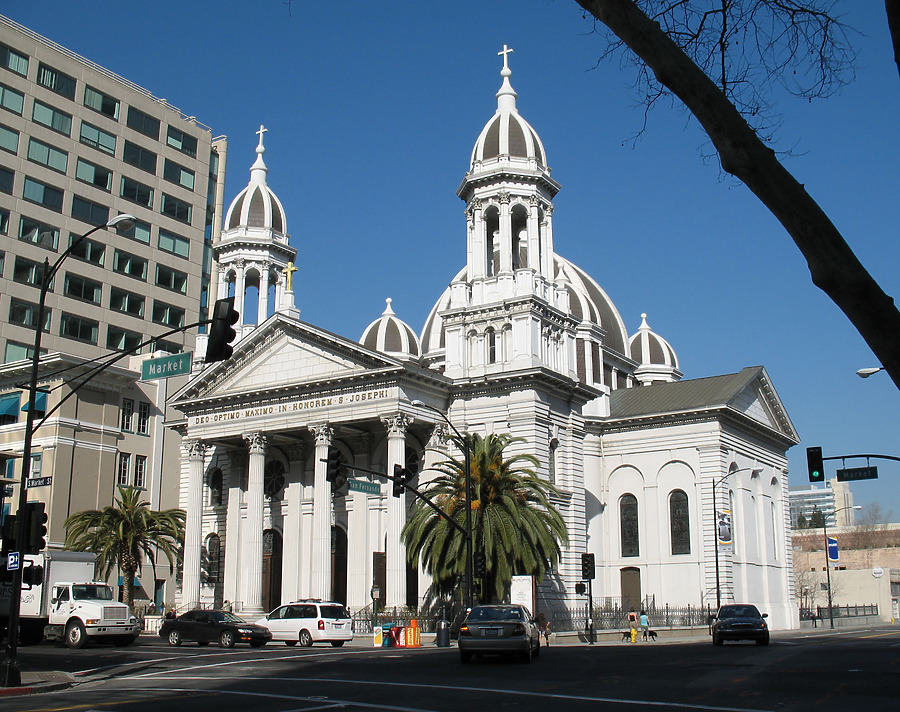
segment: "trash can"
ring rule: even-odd
[[[445,620],[440,620],[437,622],[436,637],[436,643],[437,647],[450,647],[450,636],[449,621]]]

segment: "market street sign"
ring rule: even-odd
[[[142,380],[150,380],[171,377],[169,376],[185,375],[190,373],[192,353],[188,352],[152,359],[148,359],[142,363]]]
[[[32,478],[28,478],[26,482],[26,489],[37,487],[49,486],[52,481],[52,476],[43,476],[45,477]]]
[[[347,482],[349,491],[356,491],[373,495],[381,495],[381,487],[379,483],[364,481],[366,480],[348,479]]]
[[[841,469],[836,469],[837,480],[843,482],[870,479],[877,479],[877,467],[872,466],[870,467],[865,467]]]

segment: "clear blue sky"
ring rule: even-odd
[[[644,311],[652,328],[674,345],[686,379],[733,372],[745,366],[764,364],[804,442],[790,451],[791,484],[806,484],[805,447],[820,444],[826,456],[859,453],[899,454],[900,395],[883,372],[863,381],[854,374],[859,367],[879,365],[847,319],[811,284],[805,263],[784,230],[743,186],[721,178],[716,165],[703,162],[704,137],[679,107],[652,112],[647,133],[634,148],[628,141],[643,119],[627,75],[612,63],[594,68],[603,44],[571,0],[390,1],[381,3],[262,0],[160,0],[143,4],[118,0],[4,0],[0,12],[164,98],[229,139],[227,202],[247,183],[260,123],[265,125],[269,182],[287,209],[289,231],[299,254],[294,284],[302,319],[356,340],[391,296],[397,314],[419,332],[430,308],[466,259],[463,203],[455,196],[479,132],[496,107],[502,44],[513,47],[510,64],[520,112],[540,134],[561,192],[555,201],[554,236],[557,251],[588,271],[610,295],[633,334]],[[837,97],[814,103],[784,97],[779,106],[784,118],[777,148],[796,151],[786,165],[824,208],[869,270],[891,296],[900,292],[900,260],[898,180],[900,81],[892,56],[882,2],[844,2],[848,21],[860,30],[858,79]],[[878,462],[880,479],[852,486],[857,503],[877,502],[900,520],[900,463]]]

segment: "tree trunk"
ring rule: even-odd
[[[805,258],[814,284],[825,292],[847,317],[864,339],[896,385],[900,389],[900,316],[892,298],[884,292],[863,266],[825,213],[777,159],[774,152],[763,143],[716,84],[651,20],[630,0],[578,0],[579,4],[612,31],[652,70],[658,81],[679,97],[703,127],[718,152],[723,170],[738,178],[752,191],[783,225]],[[894,2],[886,0],[889,8]]]

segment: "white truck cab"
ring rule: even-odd
[[[89,638],[100,637],[111,640],[115,643],[125,645],[132,643],[140,632],[140,624],[127,605],[115,601],[110,586],[102,582],[88,581],[84,582],[60,582],[53,584],[48,613],[48,623],[43,631],[46,639],[63,639],[69,648],[82,648]]]

